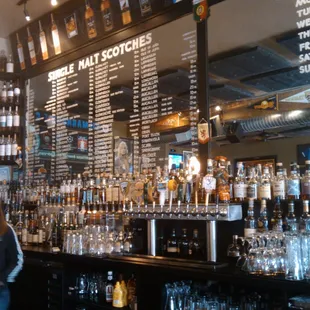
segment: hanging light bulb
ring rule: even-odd
[[[56,0],[51,0],[51,5],[53,6],[57,6],[58,5],[58,1]]]
[[[26,21],[28,21],[28,23],[31,19],[31,18],[26,6],[27,2],[26,0],[24,3],[24,13]]]

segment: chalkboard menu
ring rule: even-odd
[[[186,162],[188,155],[198,152],[197,137],[197,96],[196,31],[192,16],[188,16],[99,51],[98,52],[31,79],[27,83],[28,100],[27,109],[28,177],[34,179],[47,178],[52,182],[57,181],[69,174],[86,172],[93,174],[104,172],[119,174],[137,173],[145,168],[154,169],[158,166],[168,165],[178,158]]]

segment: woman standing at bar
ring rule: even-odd
[[[9,282],[14,282],[15,278],[22,268],[23,262],[23,254],[20,247],[17,237],[14,230],[10,225],[6,223],[4,216],[3,208],[3,204],[1,204],[0,209],[0,310],[7,310],[9,306],[10,300],[10,295],[9,290],[7,284]]]

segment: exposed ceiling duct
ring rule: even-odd
[[[254,118],[241,122],[241,126],[245,134],[246,133],[257,132],[266,130],[279,128],[291,126],[306,126],[310,124],[310,110],[294,110],[296,111],[291,111],[278,114],[269,115],[264,117]]]

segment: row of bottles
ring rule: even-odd
[[[5,131],[6,133],[7,131],[14,132],[19,132],[20,130],[20,117],[19,113],[18,106],[15,107],[15,111],[13,112],[12,113],[12,108],[10,105],[7,111],[6,110],[4,106],[0,112],[0,133]]]
[[[5,138],[3,134],[1,138],[0,139],[0,163],[1,161],[10,160],[8,161],[13,160],[22,159],[22,152],[20,147],[18,146],[16,134],[15,133],[12,139],[10,135],[9,136]]]
[[[91,6],[89,0],[85,0],[85,19],[88,37],[91,39],[97,37],[97,29],[94,10]],[[110,31],[114,29],[114,19],[113,12],[110,0],[101,0],[101,11],[103,20],[104,28],[106,32]],[[58,27],[53,14],[51,14],[51,32],[54,50],[55,55],[59,55],[62,51],[61,42]],[[39,37],[42,59],[46,61],[50,57],[48,49],[46,34],[42,26],[41,21],[38,22],[39,33]],[[37,56],[33,37],[29,27],[27,27],[27,31],[28,37],[27,42],[31,65],[33,66],[37,64]],[[131,12],[128,0],[119,0],[123,24],[126,25],[132,22]],[[23,45],[17,32],[17,49],[20,65],[22,70],[26,69]],[[140,0],[140,4],[141,12],[143,16],[151,14],[152,12],[151,4],[149,0]]]
[[[123,274],[117,274],[113,271],[109,271],[105,274],[93,274],[81,273],[76,279],[76,285],[68,287],[68,295],[71,296],[74,294],[78,297],[77,300],[82,299],[88,299],[94,301],[98,304],[102,304],[107,303],[116,308],[123,308],[129,306],[130,309],[135,310],[137,309],[137,282],[133,273],[127,282]]]
[[[179,237],[176,236],[176,229],[172,229],[171,236],[166,240],[166,245],[163,249],[163,255],[169,257],[189,259],[202,260],[204,257],[204,253],[201,241],[199,238],[198,231],[197,229],[193,229],[192,238],[188,238],[187,229],[183,228],[182,231],[182,235]],[[161,253],[162,248],[160,244],[159,250]]]
[[[257,232],[262,233],[268,232],[270,228],[270,230],[278,232],[293,231],[293,232],[304,231],[310,231],[310,224],[309,203],[308,199],[303,201],[303,212],[299,220],[295,214],[295,206],[294,201],[290,201],[288,205],[288,212],[285,217],[283,214],[280,197],[278,196],[275,201],[275,203],[272,216],[270,222],[269,220],[267,206],[265,198],[261,202],[260,216],[257,219],[254,215],[254,201],[252,198],[249,202],[249,205],[246,218],[244,220],[244,237],[250,237]]]
[[[274,174],[274,169],[273,165],[265,165],[263,168],[261,164],[254,166],[245,167],[244,163],[238,161],[237,165],[236,176],[233,178],[232,168],[230,163],[225,157],[219,156],[214,160],[208,160],[208,174],[203,178],[203,183],[208,184],[213,183],[209,180],[213,178],[213,182],[214,186],[210,190],[211,201],[215,201],[215,196],[219,196],[219,201],[224,203],[231,202],[241,202],[252,199],[257,200],[267,199],[268,200],[278,197],[282,199],[296,200],[301,199],[310,200],[310,160],[306,160],[306,167],[305,174],[301,176],[299,166],[294,162],[291,163],[289,177],[287,171],[280,162],[276,164],[276,174]]]
[[[8,55],[8,58],[4,50],[1,50],[0,53],[0,72],[13,73],[14,73],[14,63],[12,57],[12,55]]]
[[[1,94],[1,103],[4,105],[11,105],[15,104],[17,107],[20,103],[19,101],[21,92],[20,88],[19,81],[18,79],[14,84],[12,80],[8,84],[6,81],[2,81]]]

